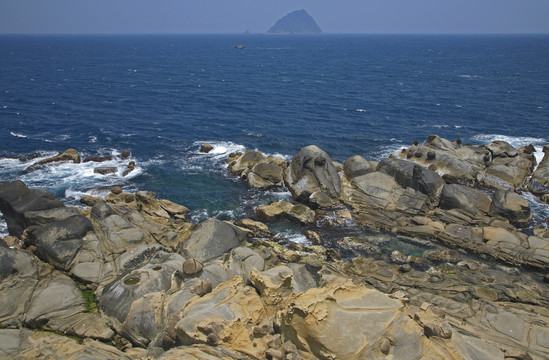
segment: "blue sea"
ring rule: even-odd
[[[502,139],[515,146],[533,144],[538,150],[549,141],[549,35],[326,35],[313,36],[241,35],[16,36],[0,35],[0,180],[5,181],[20,179],[32,187],[45,188],[70,205],[76,205],[83,194],[105,195],[104,186],[122,184],[125,191],[148,190],[190,208],[194,222],[213,216],[231,220],[250,215],[256,205],[290,197],[285,189],[263,192],[248,189],[245,184],[227,174],[225,162],[228,153],[253,149],[290,159],[303,146],[317,144],[339,163],[355,153],[377,161],[432,134],[467,143],[481,144]],[[9,157],[51,156],[73,147],[84,157],[94,155],[117,155],[128,148],[132,154],[131,159],[103,163],[61,164],[24,175],[20,172],[35,160],[24,162]],[[531,197],[539,224],[549,215],[549,210]],[[94,166],[117,166],[120,173],[104,176],[93,173]],[[282,235],[299,240],[299,230],[288,226],[280,229]],[[126,177],[121,176],[129,160],[136,161],[136,169]],[[210,154],[199,153],[200,145],[206,141],[215,146]],[[0,221],[0,232],[6,232],[5,222]]]

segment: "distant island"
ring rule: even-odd
[[[277,21],[266,33],[273,34],[317,34],[321,33],[321,30],[314,19],[304,10],[297,10],[288,14]]]

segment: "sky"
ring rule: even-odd
[[[317,22],[324,33],[549,33],[549,0],[329,0],[84,0],[0,0],[0,34],[17,33],[49,34],[54,33],[83,34],[98,33],[102,34],[207,33],[242,33],[248,30],[253,33],[264,33],[281,17],[294,10],[305,9]]]

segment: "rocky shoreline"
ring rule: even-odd
[[[105,198],[83,197],[84,208],[67,207],[46,191],[28,188],[23,182],[0,182],[0,207],[11,233],[0,242],[0,358],[19,359],[47,357],[59,358],[198,359],[369,359],[380,358],[405,359],[549,359],[549,232],[544,224],[533,227],[530,205],[520,194],[527,190],[547,202],[549,195],[549,146],[544,147],[545,157],[537,167],[532,147],[514,148],[500,141],[481,146],[471,146],[433,136],[377,164],[356,154],[339,165],[317,146],[306,146],[289,161],[250,150],[228,156],[228,171],[258,190],[285,187],[292,193],[293,202],[279,201],[257,207],[252,217],[231,222],[210,218],[198,224],[188,221],[188,208],[142,190],[132,195],[115,186]],[[287,220],[301,225],[311,245],[288,243],[272,234],[269,223]],[[385,235],[405,238],[411,242],[437,244],[432,250],[416,256],[378,245]],[[72,150],[36,166],[49,166],[58,161],[81,161]]]

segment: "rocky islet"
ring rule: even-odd
[[[66,358],[179,358],[334,359],[387,358],[541,359],[549,357],[549,286],[542,281],[549,265],[549,233],[544,225],[526,232],[522,229],[531,222],[531,211],[519,192],[529,189],[542,198],[547,155],[537,170],[531,150],[497,142],[482,146],[468,146],[434,136],[376,164],[356,155],[339,165],[315,145],[304,148],[289,162],[251,150],[228,158],[228,171],[258,189],[286,186],[295,202],[278,202],[257,208],[257,214],[233,223],[211,218],[196,225],[188,220],[186,208],[145,191],[129,194],[116,189],[104,198],[86,198],[87,208],[68,208],[44,190],[30,189],[22,182],[0,183],[0,208],[11,232],[0,247],[0,358],[28,358],[46,354]],[[386,250],[360,236],[342,236],[350,223],[377,240],[388,234],[444,245],[419,257]],[[286,244],[272,235],[267,223],[283,220],[303,225],[315,245]],[[349,248],[354,256],[341,258]]]

